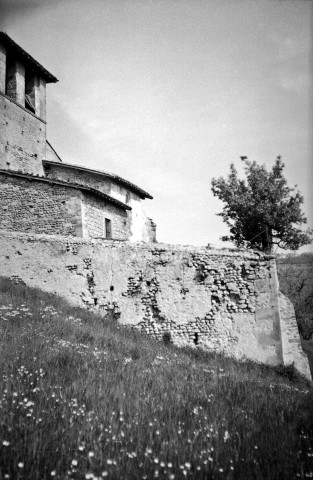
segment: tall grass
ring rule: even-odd
[[[273,369],[248,362],[240,363],[222,356],[204,353],[199,350],[180,350],[169,344],[158,343],[143,335],[68,305],[61,299],[21,285],[13,285],[8,279],[0,279],[0,379],[1,385],[0,408],[0,478],[39,480],[50,479],[186,479],[280,479],[313,478],[313,390],[290,369]]]

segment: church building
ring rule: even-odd
[[[152,220],[146,216],[143,206],[144,199],[152,199],[151,195],[136,185],[114,174],[90,169],[84,167],[63,162],[48,141],[46,133],[46,84],[58,82],[55,76],[50,73],[5,33],[0,32],[0,229],[10,231],[89,238],[96,238],[150,242],[156,242],[156,227]]]

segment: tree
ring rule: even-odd
[[[233,241],[237,246],[271,252],[275,244],[283,249],[297,250],[301,246],[311,243],[312,230],[303,231],[300,227],[308,221],[300,210],[303,202],[303,196],[293,188],[288,187],[287,182],[283,175],[284,164],[278,156],[271,170],[267,170],[265,165],[258,165],[255,161],[251,162],[245,157],[240,157],[245,166],[246,180],[240,179],[234,164],[230,164],[230,172],[226,180],[222,177],[212,179],[212,193],[225,203],[223,210],[219,215],[230,228],[230,235],[222,237],[222,241]]]

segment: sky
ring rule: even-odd
[[[146,213],[157,223],[157,238],[159,242],[177,244],[226,246],[219,238],[228,233],[228,228],[217,214],[222,211],[223,203],[210,192],[212,177],[227,176],[231,162],[242,172],[240,157],[244,155],[270,168],[279,154],[285,164],[285,175],[291,187],[297,184],[305,200],[303,209],[308,219],[308,226],[313,228],[312,93],[312,56],[313,2],[306,0],[86,0],[0,0],[0,28],[60,80],[47,86],[47,121],[48,139],[63,161],[116,174],[131,181],[150,193],[155,199],[145,201]],[[311,246],[300,251],[313,251]]]

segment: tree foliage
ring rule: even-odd
[[[300,209],[303,202],[303,196],[293,188],[289,187],[283,175],[284,164],[279,156],[269,172],[264,165],[258,165],[255,161],[251,162],[245,157],[240,157],[245,165],[245,180],[240,179],[234,164],[230,164],[230,172],[226,179],[222,177],[212,179],[212,193],[224,202],[223,211],[218,214],[230,228],[230,235],[221,238],[225,241],[232,241],[239,247],[251,248],[270,252],[276,244],[283,249],[297,250],[300,246],[311,243],[311,236],[312,232],[308,230],[304,232],[300,227],[308,221]]]

